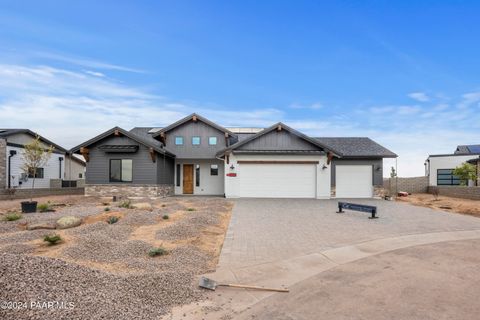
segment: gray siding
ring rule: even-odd
[[[166,147],[180,159],[214,159],[217,152],[225,148],[226,147],[225,136],[223,132],[206,124],[201,121],[194,122],[190,121],[166,132]],[[198,146],[192,146],[192,136],[201,136],[201,144]],[[184,145],[180,146],[175,145],[175,136],[182,136],[184,139]],[[217,137],[217,145],[212,146],[208,144],[208,138],[213,136]]]
[[[336,180],[336,165],[370,165],[374,166],[373,173],[373,184],[376,186],[383,186],[383,159],[343,159],[334,158],[332,161],[331,172],[331,186],[335,186]],[[379,166],[380,170],[376,170]]]
[[[86,172],[86,184],[109,184],[109,167],[110,159],[133,159],[133,174],[131,183],[124,183],[127,184],[157,184],[157,170],[158,162],[154,163],[151,158],[149,152],[149,148],[132,140],[125,136],[121,137],[110,137],[96,143],[89,147],[89,155],[90,159],[87,163]],[[105,144],[110,145],[138,145],[140,149],[135,153],[107,153],[98,149],[98,147]],[[157,159],[160,157],[158,154]]]
[[[269,132],[264,135],[253,140],[239,147],[238,150],[320,150],[320,148],[312,144],[285,130],[278,131],[274,130]]]
[[[174,183],[174,174],[175,170],[174,165],[175,165],[175,161],[174,159],[169,157],[165,157],[162,155],[157,155],[157,183],[160,184],[169,184],[173,185]]]

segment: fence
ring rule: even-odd
[[[470,186],[472,187],[464,186],[440,186],[436,187],[429,187],[428,189],[429,193],[432,193],[432,188],[438,188],[439,192],[439,195],[443,196],[447,196],[461,198],[465,199],[480,200],[480,186]]]
[[[383,186],[385,190],[390,191],[390,194],[395,194],[398,192],[402,191],[410,193],[426,193],[428,189],[428,177],[424,176],[419,177],[407,177],[401,178],[403,177],[393,178],[384,178],[383,182]]]

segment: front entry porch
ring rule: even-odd
[[[214,159],[176,159],[175,164],[175,195],[224,195],[224,164],[222,161]]]

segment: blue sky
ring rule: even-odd
[[[423,175],[423,161],[429,153],[452,152],[457,144],[479,143],[480,116],[480,50],[479,1],[337,1],[330,3],[316,1],[101,1],[0,1],[0,127],[28,127],[67,147],[71,147],[117,124],[128,129],[134,126],[162,126],[194,111],[226,126],[267,126],[280,120],[312,136],[368,136],[399,154],[399,172],[401,176]]]

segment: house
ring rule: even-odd
[[[328,199],[332,197],[341,198],[369,198],[382,193],[383,158],[398,156],[369,138],[335,138],[309,137],[282,123],[275,124],[268,128],[225,128],[197,114],[193,114],[162,128],[146,128],[138,127],[128,131],[118,127],[113,128],[71,149],[70,152],[82,155],[87,163],[85,195],[113,196],[148,196],[152,197],[174,195],[223,195],[229,198],[242,197],[275,197]]]
[[[16,188],[23,189],[32,187],[32,176],[25,174],[22,168],[23,164],[23,155],[24,145],[30,143],[38,134],[28,129],[0,129],[0,189]],[[36,174],[35,184],[35,188],[50,188],[52,185],[52,181],[73,180],[83,179],[85,171],[85,164],[82,160],[75,157],[71,157],[67,154],[67,150],[45,138],[38,135],[42,144],[46,149],[53,145],[54,150],[46,165],[38,170]]]
[[[429,178],[429,186],[443,186],[460,185],[461,181],[457,177],[453,175],[453,170],[464,163],[470,163],[477,164],[476,158],[477,160],[480,155],[480,145],[459,145],[452,154],[443,154],[429,155],[425,163],[426,170],[426,174]],[[470,182],[471,184],[475,182]]]

